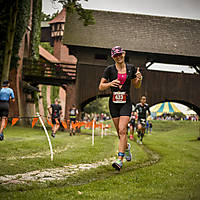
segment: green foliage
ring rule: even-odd
[[[52,14],[52,15],[44,13],[45,12],[41,12],[41,21],[50,21],[56,17],[59,13],[59,11],[57,11],[57,12]]]
[[[15,67],[17,66],[17,62],[19,58],[18,55],[18,53],[20,46],[21,41],[26,29],[27,28],[30,15],[30,1],[24,0],[17,0],[19,1],[17,10],[17,14],[16,29],[12,31],[16,32],[15,33],[14,41],[12,50],[11,67]],[[4,53],[6,41],[7,32],[7,28],[9,21],[9,11],[12,5],[5,1],[3,2],[5,3],[1,4],[0,21],[0,34],[1,38],[0,47],[0,57],[2,58],[4,57]],[[2,67],[3,63],[3,59],[0,59],[0,64]]]
[[[39,98],[38,100],[39,96],[39,95],[37,91],[34,92],[34,97],[35,111],[38,112],[39,112]]]
[[[0,34],[1,38],[0,47],[0,66],[4,65],[3,64],[3,60],[5,47],[6,41],[7,32],[8,20],[8,15],[10,7],[8,3],[4,3],[3,5],[1,4],[0,21]]]
[[[94,24],[95,22],[94,18],[92,14],[92,11],[91,10],[87,10],[83,9],[81,4],[80,1],[81,0],[52,0],[53,2],[57,2],[62,3],[65,8],[66,8],[66,12],[67,14],[69,13],[73,13],[74,11],[77,12],[80,17],[80,18],[78,19],[83,20],[83,22],[85,26]],[[84,0],[87,1],[89,0]]]
[[[54,103],[56,98],[59,98],[59,88],[60,90],[59,86],[51,86],[51,98],[50,96],[51,100],[51,103]]]
[[[16,26],[14,42],[13,46],[12,55],[11,63],[11,67],[15,67],[17,66],[17,62],[19,58],[18,55],[19,50],[21,41],[22,41],[23,36],[27,28],[29,22],[30,14],[30,1],[23,0],[19,0],[19,4]]]
[[[50,44],[49,42],[41,42],[40,45],[45,49],[52,54],[54,53],[54,49]]]
[[[41,28],[41,16],[42,4],[42,0],[34,0],[33,3],[33,12],[32,27],[31,44],[31,53],[32,57],[34,60],[38,60],[39,58],[39,46],[40,42]]]
[[[47,104],[47,87],[48,86],[44,85],[42,87],[41,93],[42,91],[43,102],[42,100],[43,103],[44,113],[47,117],[48,112],[47,114],[48,111],[47,110],[48,105]]]
[[[89,113],[87,114],[96,113],[104,113],[109,114],[108,99],[109,98],[97,98],[97,99],[91,102],[84,107],[84,112]]]
[[[175,112],[171,114],[171,116],[176,118],[177,119],[185,118],[186,116],[181,112]]]

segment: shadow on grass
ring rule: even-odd
[[[200,139],[196,138],[198,139],[187,140],[190,142],[200,142]]]

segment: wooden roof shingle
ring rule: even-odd
[[[200,57],[200,20],[185,19],[179,18],[164,17],[145,15],[133,14],[105,11],[92,11],[96,22],[94,25],[84,26],[82,22],[77,14],[73,14],[66,18],[64,38],[63,39],[64,44],[69,45],[103,48],[112,48],[113,46],[120,45],[126,50],[141,52],[158,53],[165,54],[189,56],[195,56]]]

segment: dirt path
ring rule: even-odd
[[[115,157],[108,159],[104,159],[104,161],[100,161],[95,163],[88,164],[84,164],[70,165],[59,168],[46,169],[42,170],[38,170],[30,172],[24,173],[25,174],[8,175],[0,176],[0,183],[3,184],[8,184],[12,183],[17,184],[22,184],[27,183],[31,181],[36,181],[41,182],[59,180],[63,180],[70,176],[71,175],[78,173],[78,172],[88,170],[93,168],[97,168],[97,167],[111,164],[115,159]]]
[[[66,179],[71,176],[78,173],[78,172],[83,171],[89,170],[93,168],[97,168],[101,166],[111,165],[112,163],[115,159],[115,157],[109,159],[105,159],[102,161],[97,162],[89,164],[84,164],[70,165],[58,168],[47,169],[39,170],[34,171],[21,174],[0,176],[0,184],[25,184],[36,181],[39,182],[51,181],[62,180]],[[123,169],[124,172],[132,170],[139,168],[146,167],[154,164],[158,162],[160,158],[160,156],[143,145],[141,145],[141,148],[148,154],[149,158],[149,160],[143,163],[132,165]],[[112,175],[116,173],[104,174],[107,172],[103,172],[105,178]],[[95,180],[100,179],[102,178],[100,177],[96,177]]]

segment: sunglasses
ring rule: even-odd
[[[119,56],[122,56],[122,53],[117,53],[119,54],[115,54],[113,57],[115,58]]]

